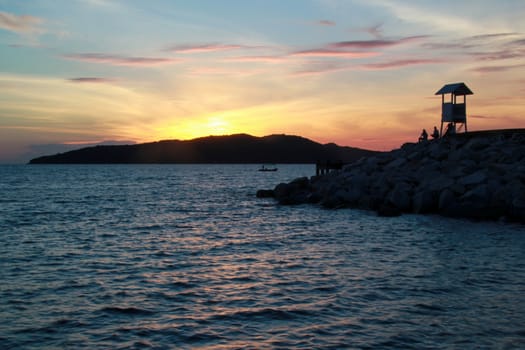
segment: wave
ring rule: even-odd
[[[132,307],[124,307],[108,306],[110,307],[105,307],[99,310],[100,312],[114,314],[128,315],[131,316],[151,315],[155,314],[155,312],[150,310],[140,308]]]

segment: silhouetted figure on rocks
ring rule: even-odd
[[[424,142],[428,140],[428,135],[425,129],[423,129],[421,134],[419,138],[419,142]]]
[[[450,135],[452,135],[456,133],[455,125],[452,123],[448,123],[445,133],[445,136]]]
[[[439,137],[439,131],[435,125],[434,128],[432,135],[431,135],[433,139],[438,139]]]

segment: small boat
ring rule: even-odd
[[[258,169],[258,171],[265,172],[274,172],[278,170],[278,168],[274,166],[270,167],[266,167],[264,164],[263,166],[260,166],[262,167]]]

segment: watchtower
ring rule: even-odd
[[[471,95],[474,93],[462,82],[458,83],[454,83],[445,85],[439,90],[434,95],[442,95],[442,118],[441,123],[440,136],[443,136],[443,123],[450,123],[454,131],[459,130],[464,126],[465,133],[467,130],[466,105],[466,95]],[[445,94],[450,94],[450,102],[445,102]],[[463,101],[457,101],[457,96],[463,96]],[[460,124],[458,129],[456,128],[457,124]]]

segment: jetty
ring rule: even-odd
[[[343,161],[339,160],[340,161],[321,161],[317,160],[316,163],[316,176],[328,174],[330,172],[334,170],[340,170],[342,169],[344,165]]]
[[[264,193],[266,197],[273,197],[282,205],[293,205],[307,203],[319,205],[326,208],[356,208],[376,211],[380,216],[396,216],[405,213],[430,214],[482,220],[501,220],[525,223],[525,129],[505,129],[460,133],[429,141],[416,143],[407,143],[392,151],[363,158],[343,166],[340,170],[335,170],[322,175],[299,178],[287,183],[278,184],[275,188]]]

